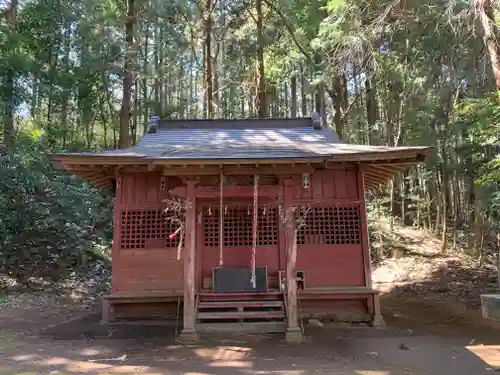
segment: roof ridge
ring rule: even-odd
[[[157,115],[150,119],[148,133],[155,133],[159,130],[197,129],[283,129],[304,128],[308,127],[311,128],[316,126],[312,117],[292,118],[269,118],[263,119],[257,118],[235,119],[174,119],[162,120]]]

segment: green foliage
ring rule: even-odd
[[[67,266],[76,266],[85,264],[89,256],[96,257],[97,253],[101,257],[109,256],[109,247],[112,221],[110,197],[65,173],[54,171],[40,147],[29,138],[22,138],[15,149],[0,156],[0,210],[2,217],[0,224],[0,268],[21,279],[40,274],[57,278]]]

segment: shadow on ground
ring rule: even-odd
[[[14,331],[0,334],[0,375],[63,374],[133,374],[198,375],[219,374],[224,375],[263,374],[298,375],[314,374],[343,375],[471,375],[491,374],[500,365],[500,324],[482,319],[479,309],[479,294],[496,290],[496,286],[489,270],[466,265],[449,260],[426,280],[393,286],[382,295],[382,305],[384,316],[389,328],[382,330],[365,327],[349,327],[342,325],[329,325],[322,328],[306,326],[307,339],[304,344],[290,345],[285,343],[282,335],[249,335],[221,334],[202,337],[198,345],[184,346],[175,341],[175,325],[138,325],[128,324],[100,325],[98,314],[88,314],[84,317],[54,324],[29,337],[17,337]]]
[[[309,374],[350,375],[401,375],[405,374],[478,375],[489,372],[487,368],[492,367],[466,347],[468,343],[465,339],[446,339],[429,336],[417,336],[402,328],[389,328],[385,330],[378,330],[368,327],[351,328],[344,326],[306,327],[307,338],[305,343],[295,345],[285,344],[282,335],[249,335],[223,334],[203,336],[197,345],[179,345],[174,339],[175,325],[142,325],[118,324],[107,326],[100,325],[98,315],[93,314],[83,318],[56,325],[42,331],[39,337],[27,345],[21,346],[0,365],[0,374],[101,374],[166,374],[200,375],[215,374],[227,375],[250,374],[279,374],[298,375]]]

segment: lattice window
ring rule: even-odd
[[[361,231],[360,210],[358,206],[326,206],[324,207],[312,207],[305,219],[304,226],[299,230],[297,238],[297,243],[301,245],[315,245],[330,244],[334,245],[347,244],[361,244]]]
[[[179,242],[179,235],[175,238],[169,238],[169,234],[173,233],[176,229],[171,222],[167,221],[165,215],[162,210],[130,210],[121,212],[121,224],[120,228],[121,248],[126,249],[139,249],[148,247],[148,245],[157,246],[163,246],[167,248],[177,247]]]
[[[237,207],[227,207],[224,211],[224,247],[252,246],[252,209]],[[278,211],[277,207],[265,208],[260,206],[258,216],[258,246],[272,246],[278,244]],[[219,209],[211,209],[210,212],[204,212],[204,244],[208,247],[219,247]]]

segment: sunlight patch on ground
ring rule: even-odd
[[[214,360],[221,360],[223,361],[234,360],[236,361],[241,360],[249,354],[253,350],[247,347],[231,346],[220,346],[213,348],[202,348],[194,350],[195,354],[200,357],[209,359]]]
[[[66,358],[56,357],[33,363],[41,367],[49,367],[64,366],[64,371],[68,371],[72,373],[80,373],[97,372],[100,374],[130,374],[153,375],[158,375],[152,371],[151,367],[145,366],[139,366],[119,365],[96,362],[72,360]]]
[[[34,354],[21,354],[23,355],[18,355],[11,358],[15,361],[27,361],[32,360],[38,358],[38,356]]]
[[[98,350],[93,348],[86,348],[80,351],[81,355],[88,356],[95,356],[101,354],[101,351]]]
[[[492,367],[500,367],[500,345],[479,345],[475,346],[466,346],[466,349],[474,354],[487,364]]]
[[[252,362],[244,361],[236,361],[232,360],[234,361],[215,361],[209,364],[210,367],[223,367],[242,368],[251,368],[252,364]]]
[[[276,370],[274,371],[252,371],[252,374],[265,375],[303,375],[306,373],[302,370]]]

